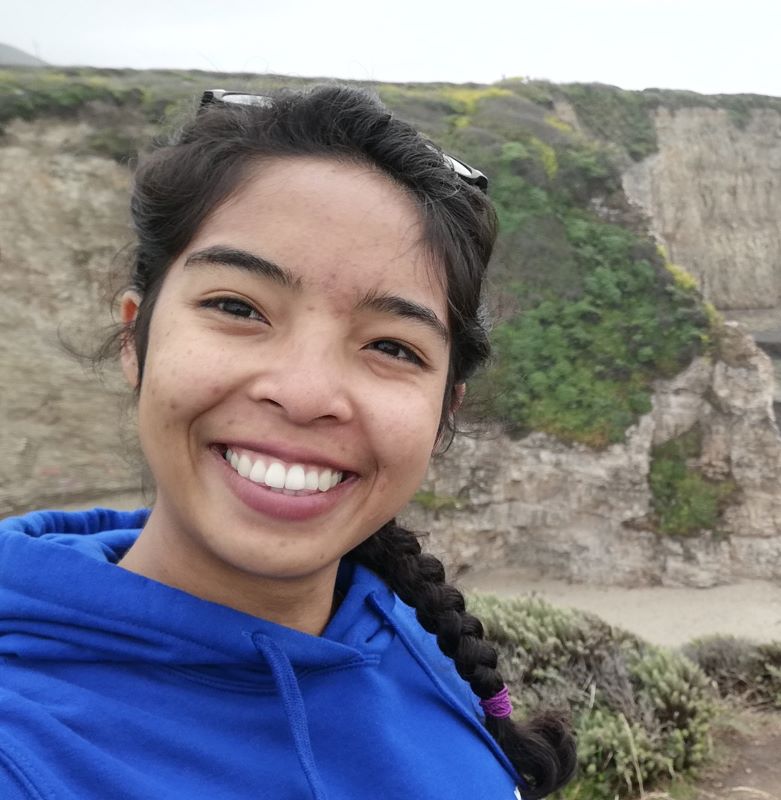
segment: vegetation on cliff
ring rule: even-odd
[[[547,96],[552,105],[558,100],[565,100],[572,105],[582,126],[592,135],[604,141],[617,144],[634,160],[641,160],[655,152],[658,146],[653,118],[654,111],[662,107],[672,111],[687,108],[708,108],[724,111],[739,130],[747,125],[754,110],[769,109],[781,111],[781,99],[758,95],[705,95],[689,91],[650,88],[642,91],[630,91],[603,84],[566,84],[558,85],[539,83],[534,86],[538,93]]]
[[[702,439],[700,430],[696,427],[684,434],[654,448],[651,454],[649,481],[657,529],[664,533],[679,536],[697,535],[703,531],[716,529],[721,514],[737,490],[735,482],[730,479],[714,480],[703,475],[696,465],[698,459],[701,454]]]
[[[644,235],[620,224],[636,220],[622,193],[619,172],[607,148],[582,137],[554,115],[550,86],[510,82],[496,86],[412,85],[376,85],[377,91],[392,108],[433,137],[438,143],[488,173],[502,226],[494,267],[493,305],[500,311],[494,334],[496,362],[472,393],[482,413],[502,421],[515,433],[537,430],[598,447],[621,440],[627,427],[650,408],[650,382],[657,376],[674,374],[702,347],[708,322],[695,289],[680,286]],[[122,107],[137,121],[138,138],[165,117],[182,104],[192,104],[200,89],[220,83],[262,91],[284,85],[307,83],[274,76],[234,76],[162,71],[139,74],[128,70],[5,70],[0,72],[0,126],[14,118],[101,116],[101,125],[86,134],[81,151],[126,161],[134,154],[134,125],[106,111]]]

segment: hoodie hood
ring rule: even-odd
[[[365,599],[372,593],[391,610],[396,598],[368,569],[344,565],[338,580],[346,589],[344,600],[321,637],[314,637],[197,597],[115,566],[137,537],[149,514],[146,509],[128,512],[97,508],[84,512],[41,511],[1,522],[0,531],[0,655],[40,659],[112,662],[149,662],[174,665],[248,666],[258,670],[257,650],[251,637],[264,634],[278,643],[296,669],[332,667],[349,664],[380,652],[387,637],[378,637],[385,620]]]
[[[144,526],[149,512],[98,509],[82,512],[45,511],[0,521],[0,706],[5,712],[0,732],[0,797],[11,800],[46,797],[75,800],[121,796],[125,798],[218,796],[225,799],[272,795],[276,800],[322,800],[351,797],[446,797],[451,800],[516,798],[514,769],[482,725],[475,697],[406,605],[370,570],[343,561],[336,580],[344,598],[321,636],[312,636],[188,594],[116,566]],[[5,773],[13,775],[17,794],[6,788]]]

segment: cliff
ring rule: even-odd
[[[653,233],[673,262],[683,265],[697,278],[704,296],[720,309],[757,309],[781,307],[781,113],[772,109],[754,109],[740,127],[727,109],[699,107],[675,109],[660,107],[652,114],[659,150],[629,167],[623,174],[623,186],[629,198],[647,213]]]
[[[431,531],[429,546],[446,560],[456,575],[478,564],[481,569],[510,566],[537,575],[582,582],[633,586],[654,584],[706,586],[748,578],[781,579],[781,443],[772,410],[772,369],[768,358],[737,323],[726,324],[718,358],[699,358],[674,379],[656,383],[652,411],[628,432],[626,442],[597,451],[581,446],[569,446],[538,432],[515,442],[496,432],[487,436],[457,439],[450,451],[434,463],[423,493],[405,518],[417,530]],[[688,464],[716,481],[728,476],[736,483],[736,496],[713,529],[690,536],[673,536],[655,531],[649,473],[654,448],[696,429],[701,440],[700,453]]]
[[[109,371],[105,386],[94,373],[64,352],[63,338],[85,349],[94,348],[100,331],[111,323],[109,275],[120,247],[131,240],[126,222],[129,175],[125,168],[105,158],[81,156],[70,152],[90,131],[89,124],[15,122],[10,125],[0,153],[0,295],[3,299],[0,316],[2,407],[0,478],[0,516],[31,507],[47,506],[138,486],[138,471],[116,454],[127,451],[120,440],[118,382]]]
[[[457,571],[479,566],[523,566],[536,572],[585,582],[708,584],[748,577],[781,578],[781,443],[772,412],[772,364],[740,327],[728,323],[718,334],[707,329],[700,302],[679,275],[674,279],[638,232],[647,221],[672,258],[695,273],[708,296],[722,307],[778,305],[778,174],[779,111],[753,107],[739,126],[728,108],[655,106],[635,147],[596,144],[581,112],[538,87],[521,84],[505,87],[380,87],[386,100],[457,153],[490,171],[504,229],[494,264],[499,299],[518,305],[535,330],[503,329],[513,347],[526,336],[521,367],[538,358],[537,373],[516,378],[525,392],[522,423],[573,411],[559,438],[538,431],[514,440],[496,431],[486,439],[461,438],[432,468],[428,484],[408,513]],[[128,155],[158,127],[154,119],[177,76],[155,76],[145,94],[135,88],[139,79],[91,74],[62,100],[63,76],[41,73],[35,92],[12,92],[0,107],[0,199],[1,405],[0,516],[36,507],[100,500],[139,489],[141,470],[132,432],[132,401],[113,367],[100,378],[65,352],[64,340],[85,352],[96,349],[112,321],[107,309],[131,239],[127,221]],[[661,446],[694,436],[697,446],[673,464],[687,486],[701,487],[712,513],[666,524],[659,501]],[[601,382],[588,426],[577,416],[594,384]],[[599,410],[618,398],[628,405],[610,407],[611,427],[602,431]],[[579,384],[565,385],[572,362],[584,376]],[[551,407],[548,380],[555,379],[559,406]],[[627,289],[625,279],[639,274],[644,280]],[[569,336],[587,349],[567,351]],[[584,433],[601,447],[579,445]],[[545,364],[558,357],[557,376]],[[629,331],[640,344],[627,350]],[[593,374],[582,371],[593,354]],[[636,311],[653,296],[641,319]],[[190,96],[190,81],[176,90]]]

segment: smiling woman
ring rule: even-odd
[[[271,99],[209,91],[196,118],[138,169],[132,204],[138,247],[131,282],[121,301],[120,355],[125,376],[137,395],[140,440],[157,488],[151,511],[38,512],[0,524],[0,618],[0,702],[8,711],[0,728],[0,786],[3,798],[359,798],[539,798],[562,786],[573,772],[574,746],[564,723],[552,713],[515,723],[492,648],[435,558],[422,553],[416,536],[393,521],[420,485],[432,454],[450,435],[466,379],[488,353],[480,311],[480,287],[495,235],[494,213],[484,194],[485,176],[440,151],[362,92],[332,86],[303,95],[283,92]]]
[[[421,483],[436,441],[448,373],[447,300],[422,241],[418,211],[411,196],[366,165],[307,156],[273,160],[250,172],[240,188],[205,220],[191,241],[170,266],[154,307],[139,394],[139,423],[142,446],[156,482],[157,500],[141,535],[120,564],[139,573],[267,619],[319,635],[328,621],[339,560],[400,511]],[[136,386],[139,372],[136,351],[129,340],[122,353],[126,376]],[[121,302],[124,322],[134,322],[142,297],[131,289]]]

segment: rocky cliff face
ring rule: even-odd
[[[460,440],[432,467],[426,488],[430,502],[412,504],[406,519],[414,528],[431,532],[430,548],[444,557],[456,575],[477,564],[481,569],[508,566],[551,577],[604,584],[642,585],[655,584],[707,586],[748,577],[781,578],[781,442],[772,411],[772,369],[769,359],[737,323],[727,323],[721,355],[716,361],[701,357],[675,379],[657,383],[653,410],[629,431],[626,443],[597,452],[584,447],[570,447],[539,433],[514,442],[499,436]],[[717,529],[685,540],[655,533],[648,524],[651,504],[648,476],[651,448],[691,429],[697,424],[703,436],[702,453],[696,465],[712,478],[733,477],[739,488],[736,502],[727,510]]]
[[[536,434],[516,442],[500,437],[458,440],[447,455],[433,465],[427,488],[440,500],[438,512],[413,503],[407,517],[417,529],[432,531],[431,543],[456,570],[503,565],[522,567],[551,576],[606,583],[682,583],[702,585],[744,577],[781,577],[781,444],[771,408],[773,382],[769,360],[737,326],[728,325],[719,359],[699,359],[673,381],[659,382],[652,412],[630,431],[626,442],[599,453]],[[128,392],[115,370],[102,381],[64,352],[62,337],[87,348],[100,340],[94,333],[109,323],[110,275],[122,265],[121,250],[130,240],[126,216],[128,171],[111,161],[75,153],[91,124],[41,123],[13,122],[0,147],[0,297],[0,449],[0,516],[32,508],[78,502],[110,502],[117,493],[138,491],[141,476],[130,423],[124,423]],[[698,422],[704,445],[698,466],[715,478],[730,474],[741,491],[717,529],[687,541],[658,536],[649,527],[650,496],[647,479],[651,446],[687,431]],[[647,193],[658,205],[657,219],[671,220],[658,230],[678,233],[667,201],[684,217],[705,195],[679,197],[688,185],[664,159],[677,146],[662,135],[660,155],[637,167],[636,186],[644,169]],[[752,237],[762,194],[746,177],[746,214],[723,234],[731,253],[739,251],[738,241],[759,242],[769,259],[779,228],[769,209]],[[736,292],[755,279],[765,281],[762,291],[748,288],[745,302],[771,292],[773,269],[747,260],[732,269],[741,278],[723,277]],[[688,124],[693,148],[703,121],[679,111],[671,125]],[[751,134],[732,131],[716,111],[717,136],[740,138]],[[759,182],[759,157],[747,154],[748,172]],[[668,243],[674,258],[689,267],[691,262],[672,240]],[[696,249],[696,223],[690,219],[686,242]],[[714,187],[709,203],[727,202]],[[778,190],[770,175],[767,193]],[[714,247],[703,233],[702,247]]]
[[[752,309],[781,307],[781,115],[772,110],[754,110],[743,127],[739,127],[726,109],[686,108],[673,111],[662,107],[654,113],[659,152],[626,170],[623,181],[626,194],[648,214],[654,235],[665,246],[672,261],[681,265],[698,278],[705,297],[720,309]]]
[[[96,346],[96,332],[109,323],[107,285],[119,249],[130,239],[126,221],[128,171],[110,160],[74,155],[67,151],[87,134],[86,125],[14,123],[0,148],[0,296],[0,420],[0,517],[27,507],[61,503],[138,485],[137,471],[116,454],[126,452],[120,441],[120,401],[110,391],[120,385],[110,372],[108,388],[63,349],[63,337],[83,346]]]

